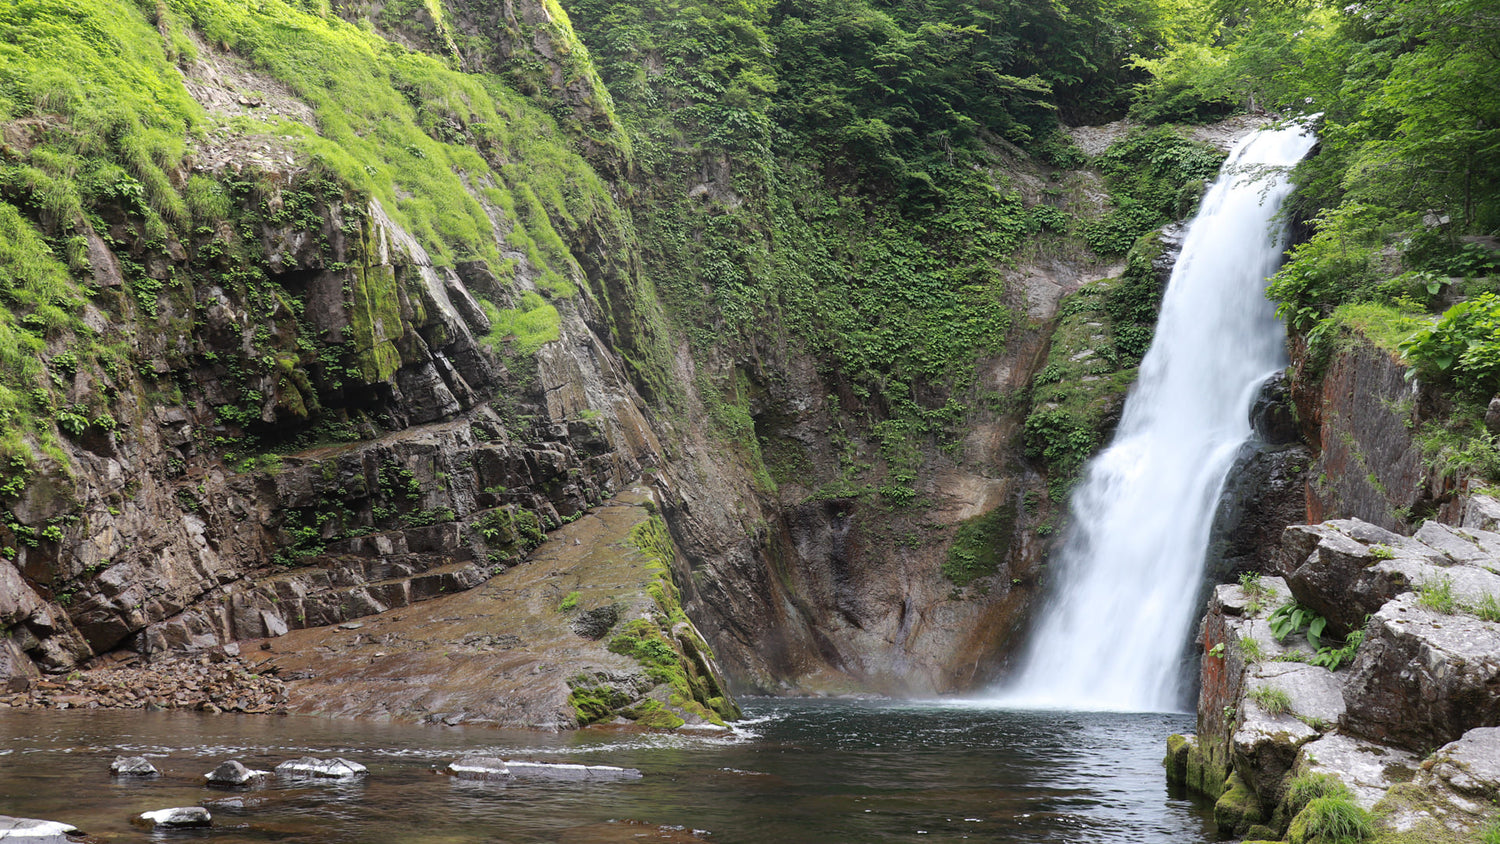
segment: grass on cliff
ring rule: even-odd
[[[53,470],[68,466],[54,421],[112,422],[132,414],[115,404],[132,385],[138,366],[131,346],[83,325],[82,308],[91,296],[107,316],[175,336],[195,330],[179,314],[192,306],[195,284],[219,284],[265,301],[268,320],[287,295],[260,287],[266,275],[258,244],[236,243],[237,204],[264,193],[253,178],[187,172],[194,146],[216,143],[222,130],[292,147],[319,183],[335,184],[357,206],[361,197],[377,198],[397,222],[413,233],[437,263],[484,260],[504,285],[522,269],[500,250],[520,254],[543,297],[573,296],[582,273],[568,245],[591,233],[628,247],[631,229],[601,179],[577,153],[549,115],[494,77],[455,72],[440,59],[400,47],[332,14],[326,6],[271,2],[248,5],[220,0],[172,0],[145,6],[114,0],[17,0],[0,4],[0,211],[0,492],[18,493],[42,456]],[[314,111],[314,126],[283,117],[240,118],[223,125],[190,96],[181,75],[199,62],[237,65],[278,82]],[[496,341],[510,353],[528,355],[559,335],[556,307],[531,295],[512,310],[495,309]],[[265,358],[286,371],[287,407],[316,414],[319,404],[299,350],[257,348],[254,359],[227,362],[232,372],[257,369]],[[130,301],[118,304],[92,287],[87,235],[102,234],[121,261]],[[75,374],[92,369],[105,387],[72,404],[65,396]],[[143,269],[152,259],[171,265],[166,280]],[[298,226],[313,206],[276,213]],[[184,300],[170,319],[157,302],[175,296]],[[186,268],[171,256],[181,243],[192,257]],[[297,336],[289,326],[273,325],[272,336]],[[253,417],[258,409],[226,406],[229,413]],[[393,365],[367,371],[369,378],[387,375]],[[259,97],[259,90],[230,90],[229,95]]]

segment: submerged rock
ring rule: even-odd
[[[250,769],[237,760],[228,760],[212,771],[204,775],[208,785],[213,786],[230,787],[254,784],[269,776],[267,771]]]
[[[600,765],[586,765],[567,763],[543,763],[505,760],[493,757],[463,757],[447,765],[446,772],[458,779],[490,781],[505,781],[518,778],[569,781],[621,781],[641,779],[644,775],[637,769]]]
[[[111,764],[110,771],[113,776],[122,777],[152,777],[159,776],[159,772],[148,760],[140,756],[127,757],[119,755]]]
[[[203,828],[211,826],[211,815],[206,808],[198,807],[179,807],[145,812],[132,819],[133,823],[155,829]]]
[[[492,781],[509,780],[511,776],[508,766],[504,760],[492,757],[465,757],[450,763],[445,770],[446,773],[459,779],[469,780]]]
[[[302,757],[276,765],[275,774],[286,777],[315,778],[319,779],[350,780],[366,777],[369,771],[364,765],[341,758],[325,760],[312,757]]]

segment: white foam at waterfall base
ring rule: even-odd
[[[1150,712],[1178,709],[1182,692],[1180,658],[1196,616],[1209,529],[1224,480],[1241,445],[1251,436],[1248,412],[1258,385],[1285,365],[1283,331],[1264,292],[1266,279],[1279,268],[1286,236],[1273,218],[1291,188],[1284,173],[1310,149],[1315,139],[1300,126],[1252,133],[1236,145],[1189,227],[1165,294],[1155,334],[1111,445],[1088,464],[1071,502],[1071,527],[1052,563],[1055,576],[1017,671],[994,695],[992,702],[1011,707]]]

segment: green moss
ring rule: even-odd
[[[561,317],[556,308],[534,293],[528,292],[521,297],[520,307],[502,310],[487,302],[480,303],[491,323],[491,329],[484,339],[491,349],[503,356],[514,354],[524,356],[534,355],[544,344],[560,339]]]
[[[606,683],[602,683],[586,675],[579,675],[569,680],[570,692],[568,701],[580,726],[586,725],[614,717],[624,707],[630,704],[630,697],[619,689]]]
[[[1015,502],[1007,502],[989,512],[961,523],[956,532],[946,560],[942,568],[942,574],[956,585],[962,587],[977,579],[995,574],[1004,562],[1008,553],[1017,515]]]
[[[1062,299],[1045,366],[1033,377],[1029,415],[1024,422],[1024,452],[1046,465],[1054,500],[1062,501],[1084,463],[1102,446],[1118,420],[1126,395],[1137,376],[1137,367],[1150,344],[1164,286],[1153,265],[1162,249],[1159,233],[1153,232],[1138,239],[1128,254],[1125,273],[1117,279],[1105,279],[1085,286]]]
[[[350,340],[359,364],[361,376],[366,383],[376,383],[392,379],[403,362],[396,342],[405,334],[400,312],[395,269],[388,264],[359,267],[351,272],[351,299],[349,311],[352,329]]]
[[[657,612],[650,618],[637,618],[624,625],[607,646],[610,651],[634,658],[654,681],[669,688],[673,707],[716,724],[741,717],[737,705],[721,685],[711,664],[712,653],[688,620],[680,605],[680,594],[671,580],[669,564],[675,553],[666,526],[659,516],[653,516],[632,529],[631,542],[646,558],[646,566],[656,573],[655,580],[646,588],[657,604]]]
[[[1214,814],[1216,824],[1221,834],[1230,835],[1248,830],[1250,826],[1257,824],[1265,819],[1258,797],[1244,782],[1238,773],[1231,773],[1226,782],[1224,791],[1215,803]]]
[[[1173,734],[1167,738],[1167,750],[1163,762],[1168,782],[1175,785],[1186,785],[1188,756],[1192,746],[1191,740],[1181,734]]]
[[[673,730],[685,725],[686,721],[665,707],[659,701],[648,699],[638,705],[622,711],[622,714],[634,721],[641,727],[664,730]]]

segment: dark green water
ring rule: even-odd
[[[885,842],[889,841],[1110,842],[1193,844],[1214,840],[1207,808],[1167,792],[1160,763],[1167,734],[1192,729],[1188,716],[1025,712],[895,702],[750,700],[741,736],[732,739],[580,733],[555,735],[490,730],[342,722],[318,719],[107,711],[0,713],[0,813],[65,821],[108,841],[185,840],[265,842],[458,844],[462,842],[599,842],[693,840],[693,830],[710,842]],[[279,784],[240,794],[253,804],[243,809],[216,808],[214,831],[154,837],[127,824],[133,813],[233,796],[202,787],[202,775],[229,757],[261,769],[306,754],[349,757],[371,768],[364,785],[283,787]],[[642,769],[645,779],[629,783],[465,783],[432,773],[431,769],[470,751],[519,759],[623,765]],[[147,755],[165,776],[140,783],[112,782],[107,765],[119,753]]]

